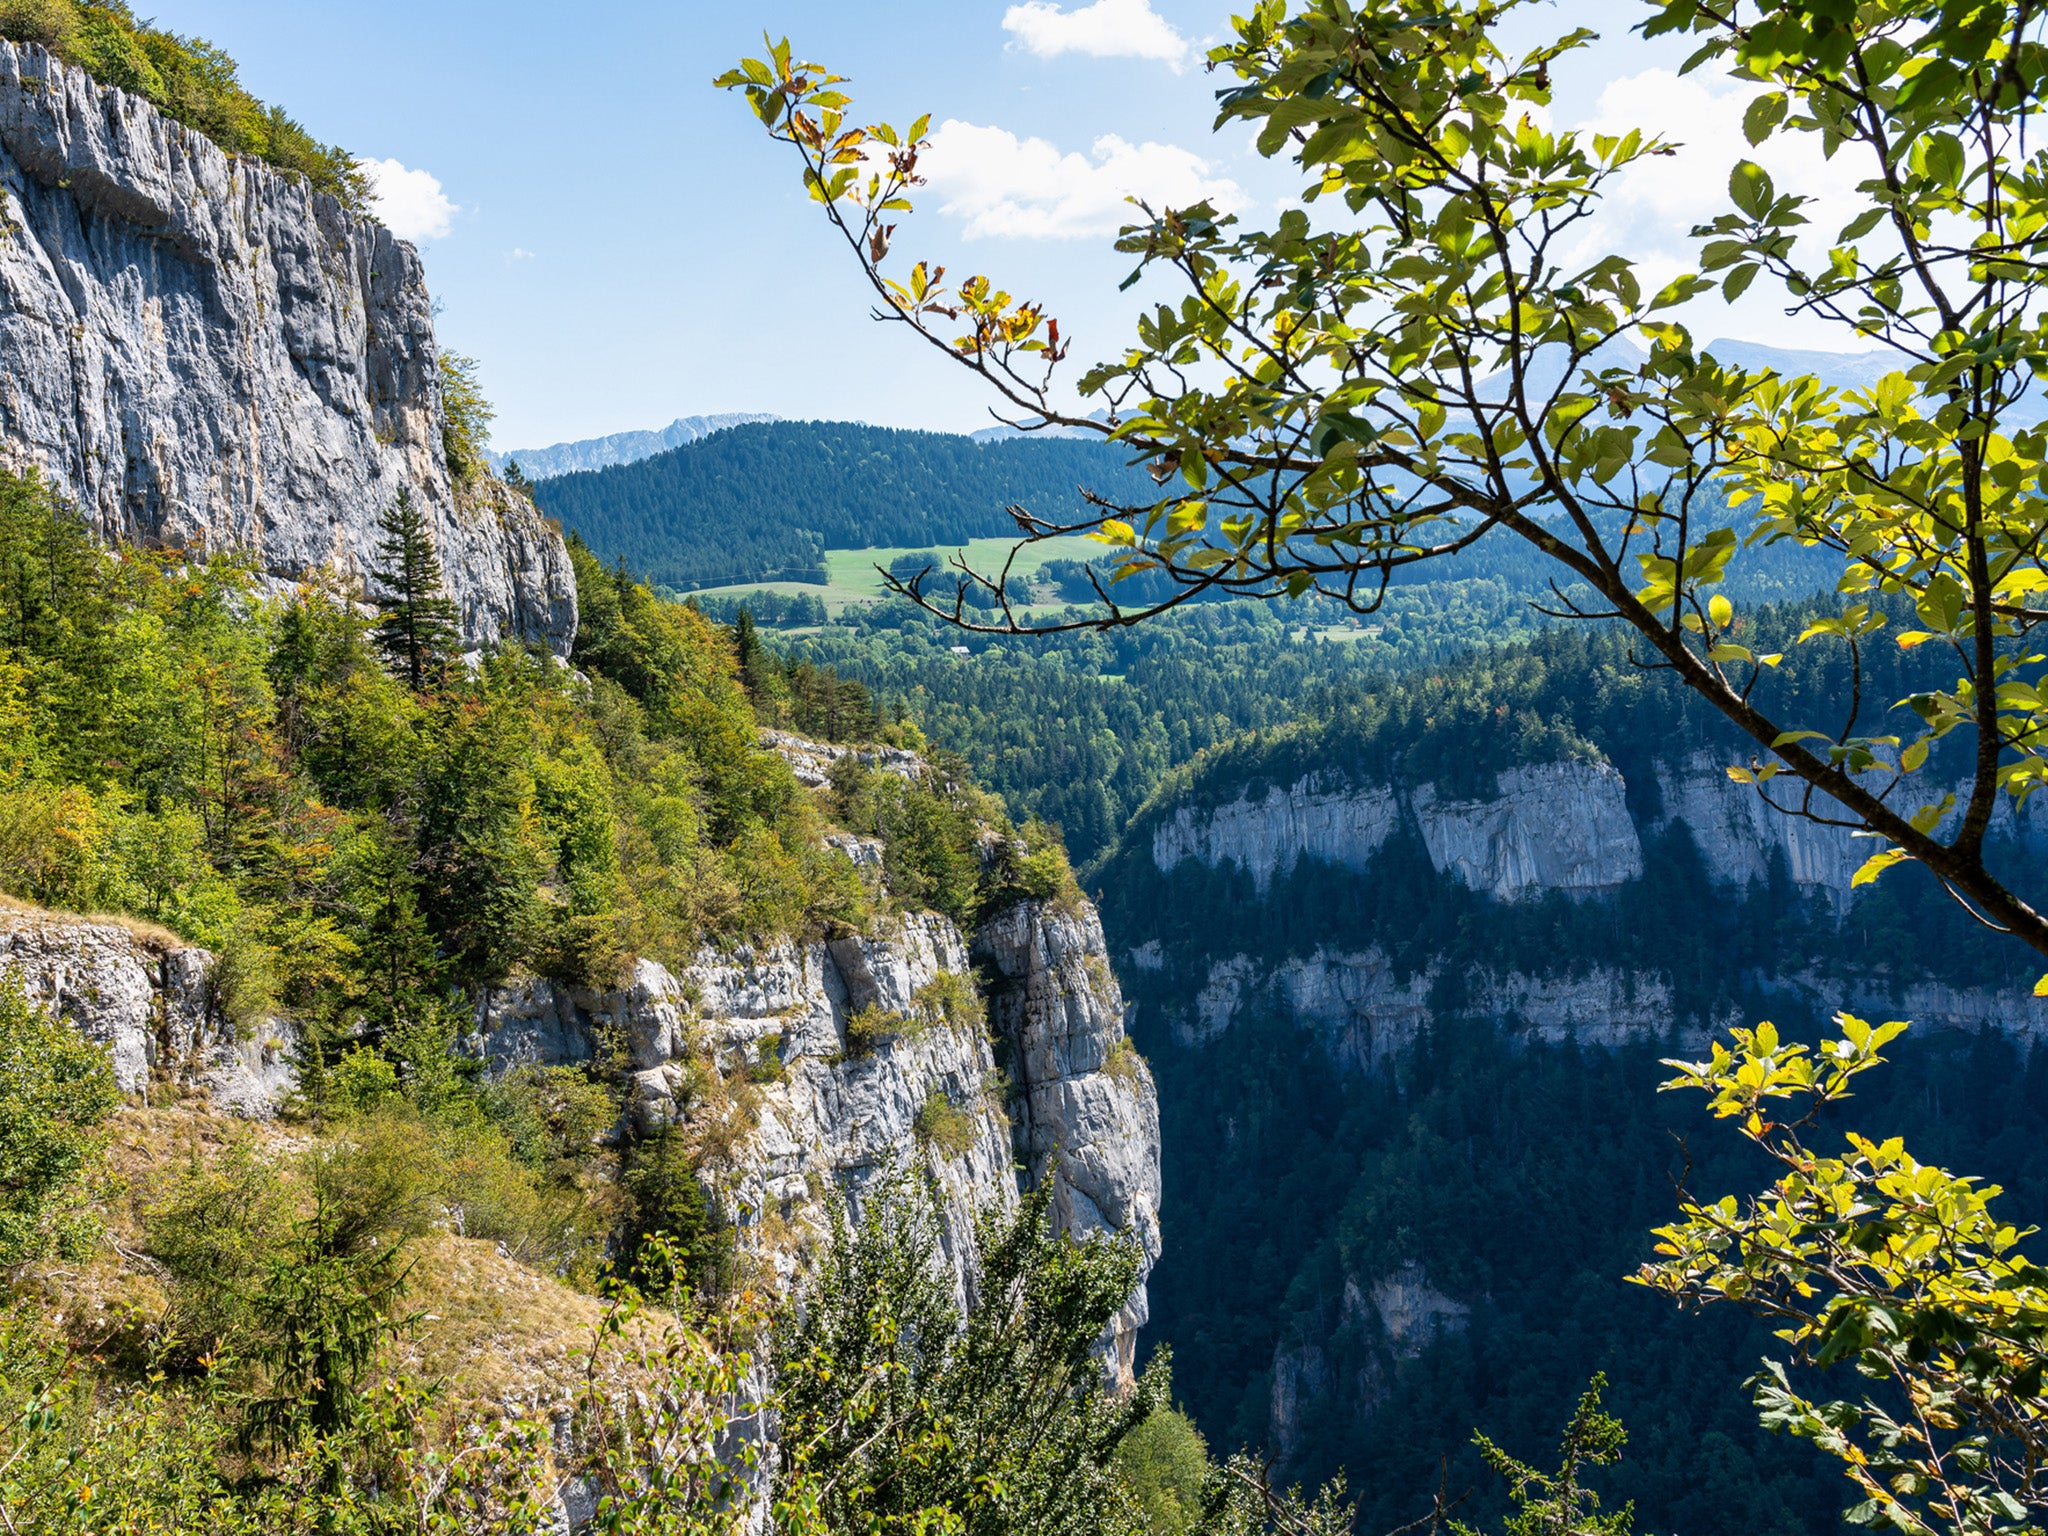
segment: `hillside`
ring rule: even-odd
[[[316,184],[203,117],[208,99],[254,114],[228,60],[98,4],[0,8],[10,29],[78,24],[55,51],[0,40],[0,353],[10,385],[0,409],[0,1525],[17,1532],[453,1533],[739,1528],[786,1498],[786,1531],[953,1527],[999,1498],[1035,1527],[1101,1532],[1133,1496],[1117,1452],[1142,1420],[1200,1447],[1134,1362],[1158,1240],[1157,1113],[1095,918],[1046,828],[1016,823],[953,760],[924,758],[915,724],[884,720],[859,684],[766,656],[755,642],[598,561],[478,462],[485,406],[470,367],[439,352],[417,254]],[[216,94],[123,95],[108,39],[212,65]],[[906,1383],[887,1453],[825,1444],[824,1429]],[[880,1255],[900,1288],[881,1299],[848,1273]],[[858,1327],[822,1338],[812,1325],[852,1297]],[[762,1454],[762,1424],[791,1427],[786,1454]],[[1067,1289],[1056,1317],[1026,1303],[1052,1282]],[[907,1336],[916,1360],[875,1362]]]
[[[1047,519],[1083,517],[1082,486],[1119,499],[1146,496],[1152,482],[1111,449],[1096,443],[1031,439],[979,444],[965,437],[836,423],[773,422],[742,425],[638,462],[541,481],[534,490],[541,508],[580,535],[605,561],[623,559],[650,582],[680,590],[775,579],[823,582],[822,551],[877,546],[920,548],[1015,532],[1006,507],[1021,503]]]
[[[1166,1257],[1155,1277],[1156,1345],[1175,1350],[1177,1386],[1212,1439],[1271,1444],[1300,1475],[1373,1467],[1361,1528],[1399,1525],[1448,1452],[1453,1486],[1484,1484],[1462,1426],[1476,1422],[1532,1454],[1593,1370],[1605,1370],[1632,1438],[1608,1496],[1634,1499],[1645,1529],[1750,1530],[1787,1534],[1835,1528],[1835,1473],[1758,1429],[1741,1385],[1770,1341],[1762,1325],[1731,1316],[1691,1317],[1621,1281],[1643,1259],[1686,1159],[1702,1189],[1740,1188],[1754,1173],[1692,1104],[1655,1094],[1663,1057],[1697,1054],[1710,1033],[1763,1018],[1804,1039],[1836,1008],[1917,1022],[1913,1037],[1854,1104],[1854,1117],[2004,1183],[2021,1223],[2048,1215],[2046,1003],[2032,995],[2031,955],[1973,923],[1917,869],[1853,890],[1863,850],[1847,833],[1772,813],[1720,771],[1736,742],[1668,677],[1630,667],[1618,639],[1572,630],[1352,693],[1317,718],[1235,739],[1169,779],[1098,871],[1107,926],[1162,1093]],[[2037,809],[1997,825],[1999,866],[2037,896],[2048,828]],[[1792,694],[1822,683],[1825,668],[1795,651],[1775,685]],[[1912,680],[1894,651],[1873,687],[1902,692]],[[1799,622],[1788,613],[1758,616],[1765,632]]]

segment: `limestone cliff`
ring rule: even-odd
[[[1729,781],[1723,764],[1704,751],[1654,765],[1654,813],[1632,813],[1628,785],[1612,764],[1576,759],[1502,770],[1490,795],[1453,797],[1433,784],[1351,783],[1343,774],[1321,771],[1213,806],[1185,805],[1169,809],[1151,828],[1151,858],[1167,874],[1184,861],[1242,866],[1261,891],[1304,859],[1362,869],[1404,822],[1418,834],[1435,869],[1477,892],[1508,903],[1551,892],[1582,896],[1615,889],[1644,874],[1644,838],[1682,823],[1715,879],[1732,886],[1761,881],[1780,858],[1793,884],[1845,904],[1854,897],[1850,879],[1872,849],[1849,829],[1788,815],[1764,803],[1755,790]],[[2017,812],[2008,798],[1994,817],[1993,836],[2014,839],[2033,851],[2048,849],[2048,820],[2036,802]],[[1933,796],[1924,787],[1914,805]]]
[[[989,972],[987,1025],[944,1016],[933,1001],[941,977],[972,978],[969,943],[952,921],[930,913],[905,915],[871,935],[700,953],[679,975],[643,959],[627,988],[601,994],[534,979],[489,991],[479,1000],[474,1048],[494,1065],[586,1061],[617,1043],[634,1073],[632,1112],[645,1128],[681,1119],[721,1150],[710,1167],[718,1194],[751,1249],[790,1273],[825,1227],[825,1202],[843,1193],[855,1205],[876,1175],[905,1162],[927,1166],[943,1191],[942,1234],[965,1300],[976,1279],[963,1261],[972,1212],[987,1205],[1013,1206],[1021,1189],[1054,1178],[1053,1210],[1063,1231],[1129,1233],[1149,1270],[1159,1251],[1159,1147],[1156,1097],[1148,1070],[1124,1038],[1122,1003],[1092,907],[1068,913],[1027,901],[993,916],[970,946]],[[1113,1330],[1113,1360],[1127,1371],[1147,1308],[1142,1286]],[[932,1135],[935,1117],[952,1121],[950,1137]]]
[[[100,536],[171,548],[246,550],[270,579],[295,583],[326,567],[358,579],[377,562],[377,518],[407,489],[428,514],[469,647],[518,636],[567,654],[576,625],[574,579],[561,538],[527,499],[494,484],[460,495],[451,484],[442,437],[445,420],[431,306],[417,252],[375,222],[350,216],[336,201],[257,161],[234,157],[138,98],[102,85],[36,47],[0,43],[0,456],[38,470],[78,506]]]
[[[240,1029],[215,1006],[209,977],[213,958],[207,951],[145,925],[73,917],[9,905],[0,909],[0,970],[18,982],[26,995],[109,1051],[117,1081],[124,1091],[146,1100],[159,1084],[204,1088],[219,1106],[259,1117],[273,1112],[294,1087],[292,1029],[282,1020]]]
[[[1435,871],[1494,902],[1512,904],[1555,892],[1577,899],[1614,892],[1645,876],[1645,842],[1680,830],[1693,842],[1710,880],[1727,889],[1761,885],[1775,866],[1795,888],[1819,895],[1839,914],[1858,896],[1850,880],[1870,848],[1848,830],[1776,812],[1704,751],[1653,764],[1654,783],[1636,795],[1611,764],[1583,759],[1530,765],[1499,773],[1491,796],[1445,795],[1433,784],[1352,783],[1327,769],[1218,804],[1171,807],[1150,829],[1151,863],[1169,876],[1186,861],[1241,866],[1261,893],[1303,859],[1367,871],[1374,854],[1404,827],[1418,839]],[[1725,1004],[1681,1018],[1670,976],[1654,969],[1617,967],[1594,956],[1554,955],[1549,966],[1447,961],[1439,954],[1409,955],[1401,967],[1375,942],[1331,943],[1283,956],[1242,953],[1176,954],[1149,938],[1131,947],[1130,962],[1145,973],[1176,972],[1181,1001],[1171,1006],[1174,1039],[1196,1047],[1225,1031],[1248,1005],[1267,1000],[1321,1035],[1332,1057],[1347,1067],[1375,1071],[1412,1044],[1431,1018],[1446,1014],[1492,1021],[1518,1039],[1609,1046],[1678,1029],[1690,1043],[1739,1019]],[[1791,967],[1726,977],[1729,988],[1799,1016],[1820,1017],[1839,1009],[1914,1020],[1921,1028],[1996,1028],[2031,1041],[2048,1033],[2048,1002],[2011,985],[1959,986],[1890,973],[1878,955],[1846,968]],[[2048,821],[2034,805],[2016,812],[2007,800],[1995,818],[1993,834],[2035,854],[2048,847]]]

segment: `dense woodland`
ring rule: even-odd
[[[1022,502],[1044,517],[1082,517],[1082,486],[1110,496],[1131,495],[1150,478],[1127,466],[1122,453],[1098,444],[1057,439],[1018,439],[982,444],[963,436],[828,422],[776,422],[739,425],[646,460],[539,481],[534,488],[539,504],[608,560],[625,559],[648,583],[680,590],[762,580],[824,581],[823,550],[913,546],[1010,534],[1016,527],[1007,507]]]
[[[1558,894],[1504,906],[1436,871],[1411,825],[1357,871],[1304,861],[1262,891],[1235,865],[1157,870],[1150,853],[1155,819],[1183,805],[1213,805],[1318,771],[1364,784],[1436,782],[1457,795],[1489,795],[1495,771],[1516,763],[1599,755],[1622,767],[1639,824],[1658,817],[1653,757],[1733,744],[1725,725],[1664,675],[1633,666],[1619,636],[1576,628],[1330,697],[1322,717],[1238,737],[1171,776],[1094,876],[1118,953],[1156,943],[1161,968],[1125,967],[1135,1037],[1159,1076],[1167,1192],[1154,1345],[1174,1350],[1177,1386],[1206,1434],[1225,1443],[1273,1436],[1276,1370],[1301,1394],[1284,1452],[1303,1476],[1372,1467],[1361,1530],[1388,1529],[1414,1516],[1440,1455],[1453,1452],[1453,1482],[1487,1487],[1456,1426],[1480,1423],[1524,1456],[1539,1452],[1588,1373],[1604,1370],[1632,1442],[1609,1487],[1635,1501],[1645,1529],[1831,1530],[1839,1506],[1834,1471],[1759,1429],[1741,1388],[1770,1343],[1768,1329],[1732,1316],[1691,1317],[1628,1285],[1688,1155],[1698,1184],[1718,1192],[1755,1176],[1691,1102],[1658,1098],[1659,1062],[1730,1019],[1770,1019],[1806,1039],[1824,1022],[1764,979],[1867,975],[1876,954],[1897,983],[1923,976],[2026,993],[2038,969],[2020,947],[1972,922],[1922,870],[1894,870],[1841,914],[1826,896],[1802,893],[1779,860],[1760,886],[1717,885],[1682,822],[1644,840],[1645,876],[1611,895],[1579,902]],[[1853,1118],[2005,1184],[2016,1220],[2048,1213],[2048,1163],[2037,1131],[2048,1108],[2048,1063],[2002,1034],[1912,1039],[1860,1092]],[[1255,987],[1222,1038],[1194,1046],[1183,1033],[1214,961],[1242,955],[1266,973],[1288,960],[1379,949],[1397,983],[1425,975],[1432,1025],[1379,1075],[1335,1069],[1325,1038]],[[1468,1016],[1473,970],[1568,977],[1647,972],[1671,988],[1671,1036],[1613,1052],[1517,1042],[1509,1021]],[[1409,1262],[1472,1312],[1466,1326],[1403,1358],[1388,1351],[1365,1295]],[[1773,685],[1788,697],[1823,689],[1848,656],[1809,646],[1789,653]],[[1908,690],[1915,675],[1896,647],[1873,648],[1865,660],[1878,697]],[[1797,632],[1797,609],[1752,615],[1761,637]],[[2000,863],[2028,890],[2039,890],[2039,867],[2010,847]]]

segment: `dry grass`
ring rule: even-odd
[[[507,1256],[497,1243],[437,1231],[416,1242],[406,1304],[419,1318],[388,1354],[388,1368],[444,1384],[444,1408],[451,1422],[504,1409],[543,1410],[569,1402],[584,1379],[587,1352],[605,1304]],[[49,1307],[81,1350],[132,1359],[147,1331],[165,1315],[168,1297],[154,1264],[138,1250],[141,1213],[197,1155],[206,1158],[246,1138],[264,1158],[289,1158],[312,1147],[312,1140],[276,1123],[251,1122],[181,1106],[150,1109],[129,1106],[113,1118],[108,1163],[114,1184],[105,1203],[107,1241],[88,1262],[36,1265],[19,1278],[19,1290]],[[635,1329],[649,1342],[673,1319],[650,1308]]]
[[[33,924],[15,923],[0,915],[0,927],[13,928],[47,923],[56,926],[92,925],[117,927],[126,931],[144,945],[156,949],[179,949],[199,947],[161,924],[126,914],[114,913],[78,913],[49,908],[0,892],[0,914],[16,914],[33,920]]]

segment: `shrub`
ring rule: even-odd
[[[476,359],[450,351],[443,351],[439,357],[444,413],[443,443],[450,477],[458,487],[468,487],[487,474],[490,466],[485,455],[489,440],[489,427],[496,414],[481,389]]]
[[[1116,1449],[1113,1466],[1142,1513],[1146,1536],[1184,1536],[1199,1523],[1210,1466],[1206,1443],[1190,1418],[1177,1408],[1162,1404],[1126,1436]]]
[[[196,1148],[180,1178],[142,1212],[143,1249],[162,1265],[171,1282],[167,1321],[175,1358],[188,1365],[224,1345],[239,1352],[251,1343],[253,1296],[289,1227],[293,1203],[279,1167],[261,1158],[245,1136],[210,1158],[201,1159]]]
[[[44,905],[89,912],[120,904],[121,898],[112,847],[116,821],[85,787],[29,783],[0,793],[0,888]]]
[[[325,1109],[329,1115],[345,1118],[384,1109],[402,1096],[397,1071],[390,1061],[369,1047],[358,1045],[349,1047],[325,1074]]]
[[[971,976],[957,972],[941,972],[916,992],[914,1002],[925,1017],[960,1032],[980,1032],[987,1026],[986,1006]]]
[[[1140,1079],[1144,1066],[1144,1060],[1128,1036],[1120,1036],[1111,1046],[1106,1054],[1102,1069],[1103,1074],[1119,1082],[1134,1084]]]
[[[557,1164],[587,1158],[596,1142],[619,1121],[619,1109],[611,1089],[579,1068],[567,1066],[527,1066],[506,1073],[483,1092],[485,1111],[505,1135],[514,1155],[536,1171],[544,1171]]]
[[[0,979],[0,1270],[58,1252],[73,1257],[88,1248],[99,1228],[91,1204],[106,1141],[101,1124],[121,1100],[106,1051],[49,1017],[22,995],[17,979]]]
[[[949,1156],[959,1156],[970,1150],[978,1138],[980,1127],[975,1116],[959,1107],[941,1087],[933,1085],[913,1121],[913,1129],[920,1142],[936,1152]]]
[[[681,1269],[683,1279],[698,1290],[718,1289],[731,1274],[735,1246],[734,1236],[703,1183],[698,1163],[681,1131],[667,1125],[651,1137],[636,1142],[630,1150],[621,1183],[632,1204],[626,1230],[626,1268],[649,1284],[669,1278],[660,1272],[672,1265]]]
[[[882,1044],[911,1032],[914,1023],[902,1014],[883,1008],[877,1003],[871,1003],[854,1012],[847,1020],[845,1030],[848,1054],[858,1057],[870,1054]]]

